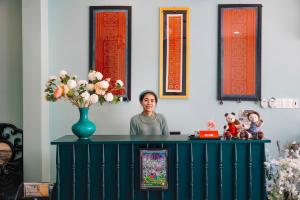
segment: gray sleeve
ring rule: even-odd
[[[166,119],[163,115],[161,115],[162,123],[162,135],[169,135],[169,131]]]
[[[138,130],[137,129],[137,125],[134,120],[134,117],[132,117],[130,121],[130,135],[137,135]]]

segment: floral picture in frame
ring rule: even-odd
[[[140,188],[143,190],[151,190],[153,189],[164,190],[168,189],[168,150],[163,148],[160,148],[156,149],[140,149]]]
[[[89,57],[89,62],[90,70],[93,70],[101,72],[105,78],[110,77],[113,82],[117,80],[122,80],[124,84],[125,90],[117,90],[112,94],[121,95],[125,101],[129,101],[131,98],[131,6],[90,6],[90,34]]]
[[[222,101],[225,100],[234,100],[239,101],[243,100],[252,101],[257,101],[261,99],[261,16],[262,4],[220,4],[218,8],[218,69],[218,100]]]
[[[174,98],[183,99],[189,97],[189,37],[190,15],[190,8],[160,8],[160,98]]]

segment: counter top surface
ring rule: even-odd
[[[187,143],[191,142],[196,143],[269,143],[272,141],[268,139],[258,140],[233,140],[211,139],[204,139],[190,140],[188,136],[189,135],[178,135],[160,136],[156,135],[146,136],[142,136],[120,135],[94,135],[92,136],[88,139],[79,139],[74,135],[66,135],[64,136],[59,138],[51,142],[52,145],[59,144],[86,144],[109,143],[156,143],[160,142],[167,143]]]

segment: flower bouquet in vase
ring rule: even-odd
[[[46,84],[45,95],[46,100],[53,102],[62,99],[67,101],[79,108],[80,116],[79,121],[72,126],[72,132],[81,139],[86,139],[90,137],[96,130],[95,124],[88,119],[88,112],[90,106],[99,102],[101,105],[105,102],[116,104],[122,101],[122,97],[119,95],[114,95],[113,93],[124,89],[122,80],[116,80],[115,83],[111,84],[111,78],[106,78],[104,79],[102,73],[95,71],[90,71],[88,75],[88,80],[78,80],[76,75],[69,75],[65,70],[61,70],[58,77],[56,76],[50,76]]]

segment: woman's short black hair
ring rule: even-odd
[[[156,94],[154,94],[156,93],[150,90],[146,90],[142,92],[141,93],[139,96],[139,101],[142,102],[144,98],[145,95],[148,94],[152,94],[155,98],[156,104],[158,101],[158,99]]]

